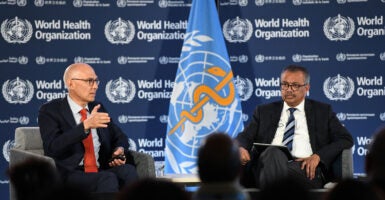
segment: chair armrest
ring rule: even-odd
[[[9,165],[12,166],[16,164],[24,161],[28,159],[32,159],[43,160],[52,164],[52,166],[56,167],[55,163],[53,159],[47,156],[41,155],[37,153],[33,153],[28,151],[12,148],[14,149],[10,149],[10,160]]]
[[[352,148],[348,148],[350,149],[344,149],[341,156],[342,161],[341,165],[342,169],[342,178],[344,179],[349,178],[353,178],[353,161]]]
[[[350,147],[349,149],[345,149],[339,154],[335,160],[332,165],[332,174],[331,181],[334,181],[353,177],[353,159],[352,150]]]
[[[137,171],[138,175],[140,178],[151,177],[155,177],[155,170],[154,159],[150,155],[143,153],[135,151],[129,150],[129,152],[133,157],[134,163],[136,166]]]

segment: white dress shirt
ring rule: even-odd
[[[297,158],[303,158],[311,156],[313,154],[310,142],[307,124],[306,116],[304,108],[304,104],[305,100],[304,100],[296,107],[296,111],[293,113],[295,120],[295,129],[292,148],[291,154]],[[284,103],[283,110],[282,110],[280,119],[272,144],[277,145],[282,145],[283,136],[286,124],[290,115],[289,107],[285,101]]]
[[[74,117],[76,123],[79,124],[81,123],[81,116],[80,111],[84,108],[77,104],[68,96],[67,95],[67,99],[69,103],[70,108]],[[100,149],[100,144],[98,135],[96,129],[91,129],[91,133],[92,135],[94,148],[95,156],[97,163],[98,168],[100,165],[98,161],[99,156],[98,153]],[[87,115],[88,117],[90,114],[90,112],[88,106],[84,107],[88,110]],[[83,158],[79,164],[79,165],[83,165]]]

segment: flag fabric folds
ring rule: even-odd
[[[197,155],[197,151],[207,135],[216,132],[221,132],[226,133],[233,137],[243,130],[243,125],[241,103],[235,87],[228,55],[214,0],[193,0],[188,21],[188,25],[185,36],[172,94],[170,101],[167,129],[165,157],[165,174],[197,174],[197,168],[196,161]]]

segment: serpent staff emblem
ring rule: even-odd
[[[196,88],[193,93],[193,99],[194,105],[190,111],[184,110],[180,113],[181,120],[170,130],[168,134],[170,135],[180,128],[184,131],[184,124],[186,120],[188,120],[194,123],[197,123],[201,121],[203,117],[203,112],[202,108],[211,98],[218,104],[222,106],[227,106],[231,104],[234,100],[235,94],[235,87],[232,81],[233,75],[231,71],[227,74],[224,70],[217,66],[215,66],[208,69],[207,72],[211,74],[217,76],[224,78],[216,85],[214,89],[206,85],[201,85]],[[226,96],[221,96],[218,92],[227,85],[229,86],[229,94]],[[206,94],[202,99],[201,96],[205,94]]]

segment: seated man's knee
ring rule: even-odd
[[[101,171],[99,172],[98,173],[98,178],[97,185],[98,183],[97,189],[98,187],[98,191],[109,192],[115,192],[119,191],[119,185],[118,178],[114,173],[106,171]]]
[[[261,154],[261,156],[272,156],[276,155],[283,154],[283,153],[279,148],[270,146],[271,147],[267,147]]]

